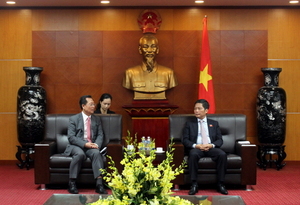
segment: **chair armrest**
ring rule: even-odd
[[[52,141],[45,141],[38,144],[35,144],[35,155],[34,168],[35,184],[46,184],[50,183],[50,169],[49,171],[50,166],[49,162],[51,154],[52,155],[53,155],[56,149],[56,142]]]
[[[184,147],[182,143],[180,142],[175,142],[175,144],[173,146],[174,149],[173,162],[175,166],[175,168],[179,167],[182,163],[184,159]],[[184,174],[181,174],[177,176],[175,180],[172,181],[173,184],[183,185],[184,183]]]
[[[243,185],[254,185],[256,184],[257,172],[256,158],[257,146],[254,144],[239,144],[238,146],[240,150],[240,155],[242,159],[242,164],[241,183]]]
[[[119,142],[109,142],[111,143],[107,144],[107,155],[111,156],[113,161],[115,162],[115,165],[119,172],[120,174],[123,169],[123,167],[120,163],[120,162],[123,158],[123,147],[121,143]]]
[[[241,149],[242,145],[247,144],[247,145],[251,143],[248,141],[236,141],[235,146],[236,150],[236,154],[240,156],[241,156]]]

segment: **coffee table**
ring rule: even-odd
[[[98,200],[100,195],[99,194],[54,194],[43,204],[46,205],[81,205],[86,203],[90,203],[94,202]],[[191,201],[193,204],[197,205],[201,204],[198,202],[203,202],[203,204],[209,204],[211,203],[206,203],[204,202],[208,200],[212,202],[211,204],[214,205],[222,205],[226,204],[231,205],[245,205],[245,203],[241,197],[240,196],[228,195],[225,196],[223,195],[208,196],[202,195],[195,195],[191,196],[187,195],[180,195],[181,198]],[[101,195],[104,198],[110,195]],[[89,200],[91,201],[86,201],[85,199]]]

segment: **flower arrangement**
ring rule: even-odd
[[[120,175],[113,160],[108,156],[110,160],[108,168],[112,170],[112,172],[108,172],[105,170],[101,170],[104,174],[104,180],[108,183],[108,187],[112,190],[112,194],[106,198],[101,198],[96,202],[92,203],[92,205],[164,205],[193,205],[190,201],[181,198],[177,196],[172,196],[171,189],[173,185],[171,182],[176,176],[183,172],[183,170],[186,165],[184,161],[179,167],[174,169],[174,163],[172,166],[173,158],[173,142],[170,143],[168,151],[166,153],[166,159],[156,166],[152,164],[156,157],[155,150],[150,150],[149,153],[139,150],[140,146],[137,142],[136,133],[134,139],[130,136],[130,132],[128,130],[128,135],[125,139],[127,144],[133,145],[135,149],[131,150],[126,149],[125,147],[124,158],[120,163],[125,167]]]

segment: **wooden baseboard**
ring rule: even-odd
[[[0,165],[17,165],[15,164],[20,162],[18,160],[0,160]]]
[[[300,161],[285,161],[284,159],[283,163],[286,163],[286,167],[288,164],[295,165],[299,165],[300,163]]]

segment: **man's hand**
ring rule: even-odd
[[[194,147],[201,150],[202,151],[210,151],[208,150],[214,146],[211,144],[198,144]]]
[[[95,143],[87,142],[85,145],[86,148],[91,149],[98,149],[98,145]]]

